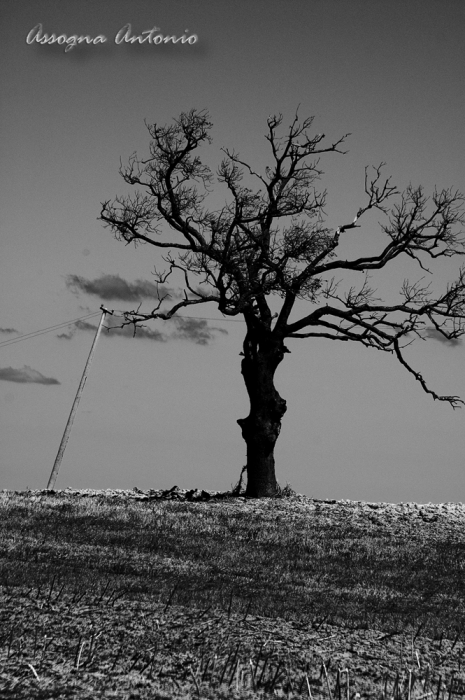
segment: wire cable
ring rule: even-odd
[[[79,317],[79,318],[64,322],[42,329],[0,342],[0,347],[1,347],[25,340],[27,340],[40,335],[57,330],[61,328],[69,326],[76,322],[90,318],[101,314],[100,310],[99,312],[94,312],[85,316]]]
[[[101,310],[87,315],[48,327],[22,335],[0,342],[0,347],[2,347],[36,337],[71,325],[83,320],[101,315]],[[217,319],[208,317],[183,316],[177,315],[172,318],[192,319],[219,322],[234,322],[243,323],[243,319]],[[123,318],[122,314],[116,312],[119,317]]]

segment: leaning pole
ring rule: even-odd
[[[102,315],[92,344],[77,392],[72,406],[59,448],[47,486],[47,490],[53,490],[58,474],[59,470],[68,441],[74,420],[87,378],[91,363],[102,328],[106,313],[113,314],[113,312],[108,310],[101,305]]]

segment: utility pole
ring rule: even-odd
[[[109,311],[101,304],[102,315],[94,338],[80,382],[71,410],[65,429],[54,464],[47,486],[47,490],[53,490],[58,474],[58,473],[69,438],[72,427],[77,410],[84,388],[97,342],[100,335],[104,320],[107,313],[112,315],[114,311]]]

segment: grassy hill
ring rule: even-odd
[[[159,698],[302,697],[333,700],[360,697],[448,700],[465,693],[464,645],[465,629],[465,509],[460,505],[371,504],[315,500],[299,496],[272,499],[208,498],[188,501],[181,491],[161,498],[159,492],[5,492],[0,492],[0,698]]]

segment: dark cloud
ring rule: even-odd
[[[115,318],[111,316],[106,318],[103,331],[107,335],[111,337],[125,337],[130,338],[134,337],[134,327],[131,325],[121,327],[124,320],[122,317]],[[95,333],[98,326],[85,321],[77,321],[68,333],[57,334],[57,338],[69,340],[74,336],[77,331],[90,331]],[[138,326],[136,330],[136,338],[143,338],[154,341],[161,342],[166,342],[167,338],[164,334],[157,330],[153,330],[144,326]]]
[[[461,338],[449,339],[443,335],[433,327],[428,327],[424,336],[425,338],[435,340],[447,345],[453,347],[460,345],[462,341]]]
[[[68,332],[65,332],[57,335],[57,338],[69,340],[73,338],[77,330],[88,331],[92,331],[95,333],[97,329],[97,325],[94,325],[85,321],[79,320],[73,324],[70,328]]]
[[[74,326],[74,330],[78,330],[89,331],[95,332],[97,330],[98,326],[98,325],[93,324],[86,321],[79,320],[75,322]],[[73,330],[72,328],[70,332]]]
[[[67,333],[62,333],[57,335],[57,338],[61,339],[65,339],[69,340],[73,337],[75,332],[74,330],[71,330]]]
[[[71,274],[66,276],[66,283],[67,287],[75,292],[81,292],[98,297],[102,300],[117,300],[131,302],[137,302],[144,298],[157,299],[168,294],[173,298],[179,298],[179,292],[168,287],[161,285],[157,286],[156,284],[146,280],[137,280],[132,283],[126,281],[118,275],[104,275],[93,280],[90,280],[78,275]]]
[[[98,297],[102,300],[117,300],[129,302],[137,302],[144,298],[157,299],[161,296],[168,295],[172,298],[178,298],[182,296],[179,291],[162,285],[158,286],[151,282],[139,279],[132,283],[125,280],[118,275],[102,275],[94,280],[90,280],[78,275],[71,274],[66,277],[66,283],[67,287],[77,293],[81,292]],[[159,331],[142,326],[137,326],[135,337],[148,339],[159,342],[165,342],[171,339],[179,339],[188,340],[204,346],[214,339],[216,333],[228,334],[223,328],[209,327],[207,320],[182,317],[174,317],[168,324],[174,324],[176,329],[173,334],[166,335]],[[105,325],[112,329],[107,334],[113,336],[134,337],[134,327],[130,325],[121,328],[122,320],[112,316],[106,318]],[[77,331],[96,331],[96,325],[83,321],[78,321],[69,331],[61,333],[57,337],[61,339],[70,340]]]
[[[13,328],[0,328],[0,333],[9,334],[18,333],[20,332]]]
[[[118,322],[114,320],[114,325],[112,325],[111,321],[105,324],[108,329],[106,334],[112,337],[123,337],[134,338],[134,325],[128,325],[121,327],[121,320],[118,327]],[[167,338],[164,334],[157,330],[154,330],[145,326],[137,326],[136,331],[135,338],[142,338],[158,342],[166,342]]]
[[[0,380],[21,383],[35,383],[47,385],[56,385],[60,383],[56,378],[46,377],[36,370],[35,370],[30,367],[25,365],[22,369],[15,369],[11,367],[0,368]]]
[[[228,334],[224,328],[209,327],[207,320],[182,317],[175,317],[169,321],[165,321],[165,327],[175,326],[176,330],[170,334],[166,334],[143,325],[136,328],[135,339],[145,339],[157,342],[166,342],[172,339],[188,340],[197,344],[206,345],[215,338],[215,333]],[[134,325],[126,325],[121,327],[124,320],[122,316],[107,316],[104,326],[105,335],[112,337],[134,338]],[[97,325],[80,320],[66,333],[62,333],[56,336],[61,339],[70,340],[77,331],[89,331],[95,333],[97,329]]]
[[[173,317],[172,322],[176,325],[176,330],[172,337],[176,338],[189,340],[201,345],[205,345],[215,338],[214,333],[217,332],[228,334],[225,329],[213,327],[209,327],[207,321],[203,319],[198,319],[183,317]]]

